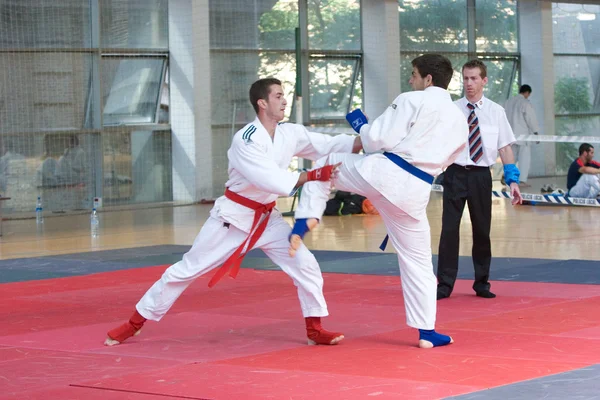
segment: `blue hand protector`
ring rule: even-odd
[[[510,186],[511,183],[515,183],[519,184],[520,172],[516,165],[514,164],[505,164],[504,167],[504,175],[506,184]]]
[[[358,133],[360,133],[360,128],[364,125],[368,123],[366,116],[363,113],[360,109],[357,109],[353,111],[346,115],[346,119],[353,129]]]

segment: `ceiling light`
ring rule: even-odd
[[[592,13],[578,13],[577,18],[578,20],[583,21],[592,21],[596,19],[596,15]]]

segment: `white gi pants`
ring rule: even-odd
[[[531,163],[531,146],[526,142],[520,144],[516,144],[512,146],[514,156],[520,172],[520,182],[527,182],[529,172]]]
[[[336,189],[360,194],[368,198],[380,214],[386,226],[391,243],[398,254],[398,258],[407,319],[407,324],[413,328],[430,330],[435,328],[437,298],[437,280],[433,271],[430,230],[425,208],[419,218],[414,218],[392,203],[366,181],[356,170],[355,163],[365,156],[353,154],[332,154],[327,157],[319,160],[316,167],[321,167],[326,164],[342,163],[333,182]],[[295,214],[296,218],[322,218],[330,192],[330,182],[310,181],[303,186],[301,197]]]
[[[146,319],[158,321],[163,317],[186,288],[198,277],[220,266],[248,237],[247,233],[231,225],[225,227],[223,221],[210,216],[196,238],[190,250],[183,256],[182,260],[169,267],[162,276],[145,294],[136,306],[137,311]],[[323,293],[323,280],[320,268],[314,256],[305,246],[301,247],[293,259],[288,253],[291,228],[278,211],[274,210],[270,217],[265,231],[256,243],[255,248],[261,248],[273,262],[292,278],[297,290],[303,317],[318,317],[327,316],[328,312]],[[242,269],[238,278],[244,274]]]
[[[600,181],[598,175],[594,174],[582,174],[582,175],[577,182],[576,185],[569,190],[569,196],[573,197],[584,198],[596,198],[600,193]]]

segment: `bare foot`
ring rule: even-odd
[[[289,256],[295,257],[297,251],[303,243],[302,237],[296,234],[292,234],[290,238]],[[307,226],[310,230],[314,229],[318,224],[319,220],[315,218],[309,218],[306,222]]]

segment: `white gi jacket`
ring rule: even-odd
[[[429,87],[422,91],[414,91],[400,94],[383,114],[371,123],[362,127],[360,133],[365,152],[372,153],[383,151],[397,154],[416,167],[433,176],[437,176],[451,164],[465,147],[468,139],[468,125],[464,115],[453,102],[448,92],[438,87]],[[371,154],[357,163],[357,171],[366,181],[390,201],[413,217],[419,218],[427,206],[431,190],[430,185],[399,167],[382,154]]]
[[[312,160],[316,160],[332,153],[351,153],[355,137],[348,135],[331,136],[319,133],[309,132],[304,126],[290,123],[280,123],[277,127],[273,141],[257,117],[253,122],[245,126],[234,135],[231,146],[227,153],[229,162],[228,170],[229,178],[225,186],[239,195],[263,204],[271,203],[281,196],[289,196],[293,191],[301,173],[287,170],[294,156]],[[210,215],[225,221],[246,232],[250,232],[255,212],[222,196],[217,199]]]
[[[511,126],[515,136],[526,135],[530,135],[539,132],[539,125],[531,102],[522,95],[518,95],[507,100],[504,106],[507,118]],[[519,145],[528,144],[527,142],[518,142]]]

